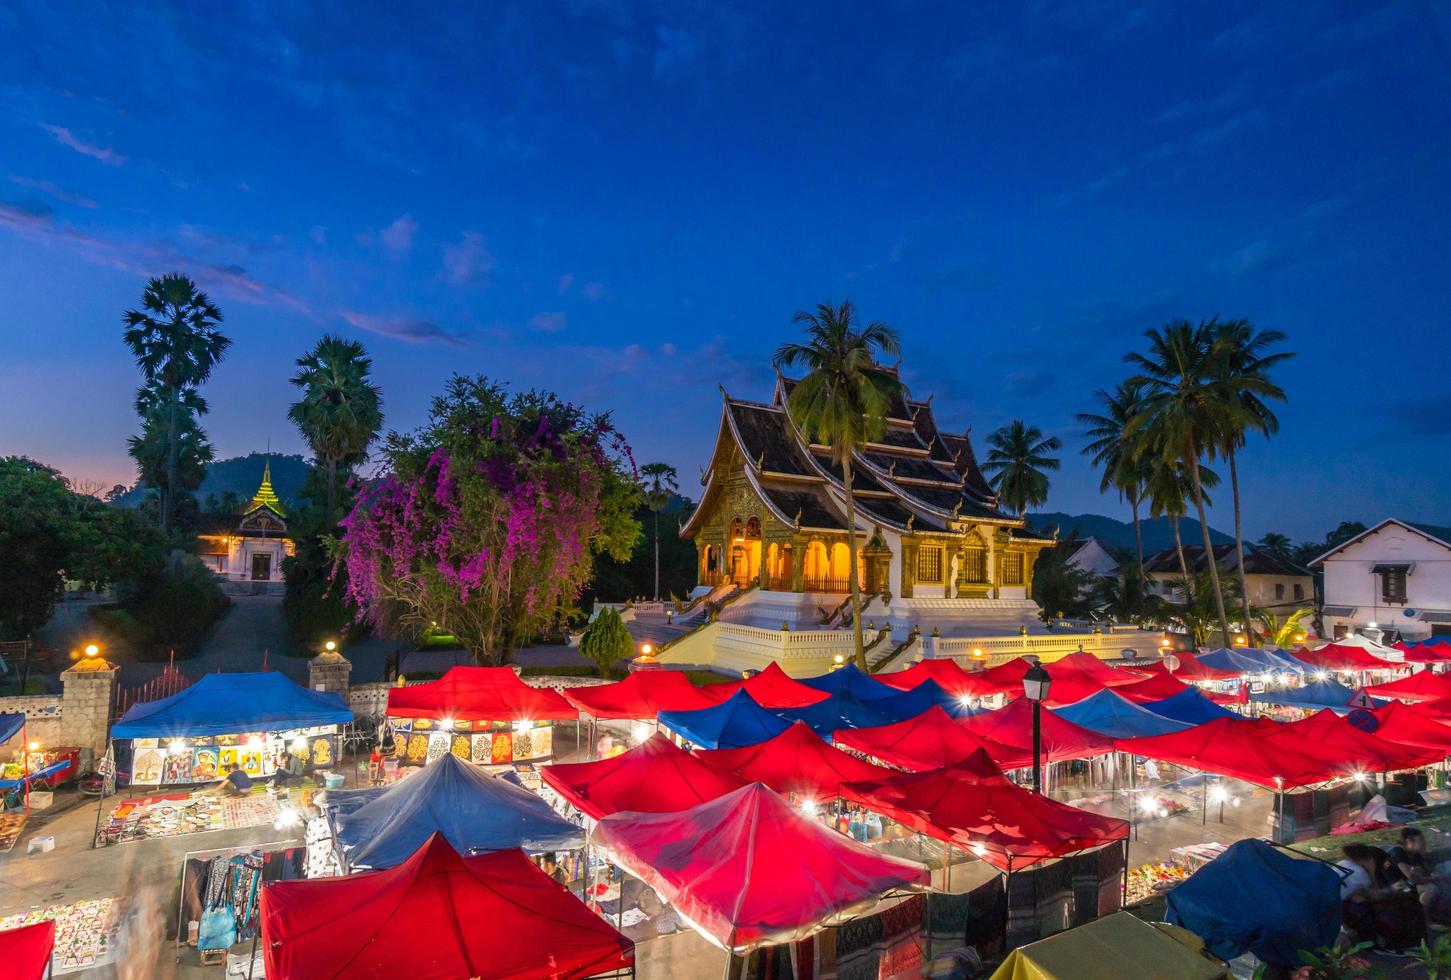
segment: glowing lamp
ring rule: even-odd
[[[641,645],[640,651],[642,656],[650,656],[653,652],[653,645],[647,642]]]
[[[985,856],[988,853],[986,848],[982,843],[975,842],[970,845],[970,849],[976,856],[981,857]]]
[[[833,660],[835,664],[840,665],[844,664],[845,658],[843,654],[837,653],[839,654],[834,655]]]
[[[454,720],[450,717],[441,718],[438,724],[440,729],[446,731],[452,730],[454,726]]]
[[[984,653],[981,648],[975,648],[977,647],[971,649],[971,657],[975,659],[983,659]]]
[[[1051,679],[1048,673],[1041,664],[1034,664],[1024,675],[1022,680],[1025,696],[1032,702],[1043,702],[1048,696],[1051,684]]]
[[[635,742],[640,743],[646,741],[652,733],[652,729],[650,725],[642,722],[637,722],[632,726],[631,733]]]
[[[39,741],[32,741],[28,743],[27,748],[30,752],[37,752],[41,748]]]
[[[521,720],[513,722],[513,730],[516,732],[522,732],[530,730],[533,726],[534,722],[530,720]]]
[[[308,740],[304,737],[297,737],[291,744],[292,751],[297,754],[301,754],[307,751],[308,747]]]
[[[1329,679],[1329,672],[1326,670],[1320,670],[1315,673],[1316,680],[1324,681]]]
[[[965,708],[970,707],[972,699],[970,695],[964,694],[959,697],[959,703]]]
[[[337,647],[336,642],[332,640],[328,640],[324,645],[326,651],[331,652],[336,651]]]
[[[168,752],[171,754],[180,754],[186,750],[187,744],[185,739],[173,739],[168,746]]]
[[[808,816],[815,816],[818,812],[816,802],[810,798],[806,798],[800,802],[799,807],[802,813]]]
[[[259,749],[263,747],[265,741],[259,736],[254,735],[247,738],[246,745],[248,748]]]
[[[1229,792],[1224,786],[1213,786],[1210,791],[1210,797],[1214,802],[1223,803],[1229,799]]]
[[[84,649],[84,654],[88,657],[95,657],[99,654],[100,650],[99,646],[94,643],[90,643]]]

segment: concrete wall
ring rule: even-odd
[[[78,746],[98,756],[106,751],[114,702],[116,669],[105,660],[84,660],[61,674],[63,692],[61,696],[27,696],[0,698],[0,713],[24,713],[27,719],[26,737],[45,746]]]
[[[1333,631],[1333,625],[1365,626],[1372,622],[1400,629],[1405,634],[1415,636],[1429,634],[1430,626],[1418,618],[1425,611],[1451,611],[1451,550],[1398,524],[1390,523],[1323,561],[1325,606],[1351,606],[1357,611],[1349,617],[1325,617],[1326,633]],[[1370,571],[1375,564],[1414,564],[1415,568],[1406,579],[1407,601],[1404,606],[1383,604],[1381,598],[1381,578]],[[1416,610],[1418,617],[1405,617],[1404,610]]]

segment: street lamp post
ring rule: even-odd
[[[1032,702],[1033,710],[1033,792],[1042,793],[1041,748],[1041,703],[1047,698],[1051,684],[1051,678],[1042,665],[1035,663],[1023,676],[1024,695]]]

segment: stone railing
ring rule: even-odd
[[[1157,655],[1161,633],[1135,630],[1131,632],[1101,633],[1096,632],[1039,634],[1011,636],[928,638],[924,657],[949,658],[956,660],[965,667],[998,665],[1025,655],[1034,655],[1046,664],[1082,649],[1102,659],[1117,659],[1129,656],[1148,658]],[[980,651],[982,656],[975,656],[973,651]]]

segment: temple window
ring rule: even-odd
[[[758,540],[761,536],[761,529],[760,520],[753,516],[746,520],[744,535],[748,540]]]
[[[729,538],[733,541],[738,541],[744,539],[744,526],[741,518],[735,516],[731,521],[729,527]]]
[[[916,576],[916,581],[927,584],[941,583],[943,579],[943,549],[934,547],[923,547],[918,552]]]
[[[974,583],[984,583],[988,581],[987,574],[987,550],[982,547],[966,547],[963,553],[962,568],[960,578],[964,581]]]
[[[1022,585],[1024,581],[1024,555],[1020,552],[1009,552],[1003,556],[1004,563],[1003,568],[1003,585]]]

